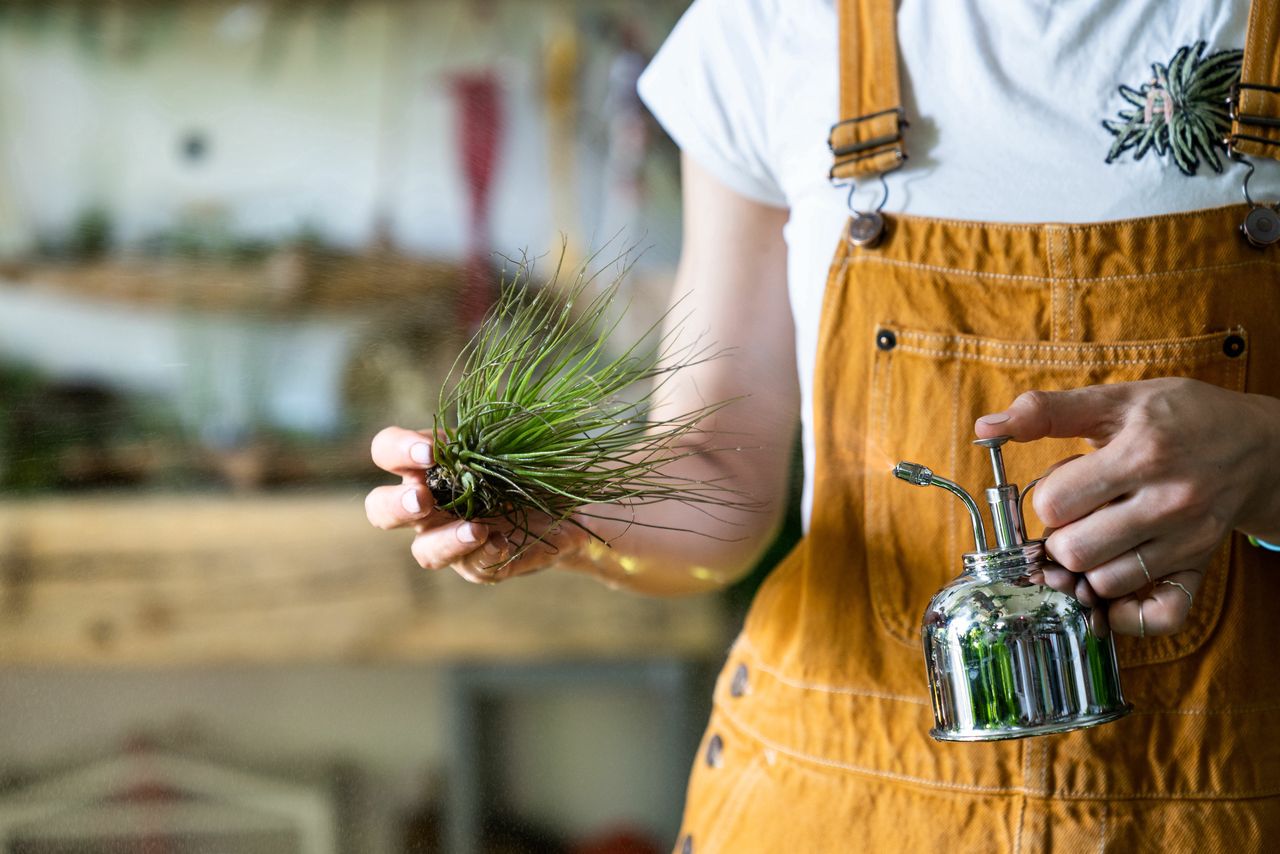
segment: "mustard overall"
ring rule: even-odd
[[[840,241],[826,284],[815,380],[815,490],[809,534],[764,583],[716,687],[713,713],[692,774],[678,852],[1011,851],[1280,851],[1280,651],[1273,645],[1280,594],[1280,557],[1252,547],[1238,534],[1223,545],[1204,578],[1185,629],[1170,637],[1119,640],[1125,692],[1136,711],[1118,722],[1060,735],[991,743],[935,743],[919,631],[921,616],[931,595],[960,571],[960,554],[973,548],[966,514],[949,494],[903,486],[889,471],[902,458],[937,467],[973,491],[989,481],[987,457],[970,446],[974,417],[1005,408],[1020,392],[1183,375],[1240,391],[1280,396],[1280,248],[1254,249],[1238,233],[1247,208],[1239,206],[1099,224],[993,224],[886,215],[884,238],[871,249]],[[842,0],[841,20],[841,124],[832,130],[836,177],[874,175],[901,160],[893,0]],[[1278,3],[1256,0],[1250,18],[1242,80],[1280,85]],[[1053,462],[1088,448],[1078,441],[1047,440],[1021,446],[1007,457],[1011,481],[1026,484]],[[1254,157],[1280,155],[1280,130],[1241,121],[1232,128],[1235,148]],[[1280,117],[1280,94],[1244,87],[1240,112]]]

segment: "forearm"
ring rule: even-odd
[[[749,450],[726,450],[690,457],[672,467],[671,474],[707,482],[718,481],[751,497],[744,506],[696,507],[669,500],[632,509],[611,507],[587,508],[583,522],[598,536],[558,563],[561,568],[590,574],[610,586],[652,595],[685,595],[710,591],[729,585],[753,568],[777,534],[786,509],[786,491],[775,486],[786,481],[790,444],[794,439],[792,425],[778,425],[778,429]]]
[[[727,585],[750,569],[773,538],[784,513],[792,446],[799,410],[793,329],[786,284],[786,248],[782,233],[788,212],[739,197],[685,157],[683,163],[684,243],[675,283],[668,331],[678,335],[675,347],[711,345],[725,354],[679,371],[659,388],[651,419],[675,418],[721,401],[732,401],[702,420],[683,456],[665,470],[672,476],[726,489],[727,505],[690,505],[669,501],[628,508],[586,508],[585,513],[611,519],[583,519],[610,547],[587,545],[561,562],[568,567],[595,574],[607,583],[653,594],[693,593]]]
[[[750,570],[776,535],[786,509],[792,450],[798,425],[799,393],[795,375],[789,314],[784,303],[756,315],[787,318],[784,330],[767,330],[731,314],[710,323],[708,335],[738,346],[726,355],[693,368],[660,391],[652,418],[676,417],[711,401],[732,401],[708,416],[662,472],[679,482],[704,484],[709,502],[697,504],[669,500],[629,507],[587,507],[579,515],[595,536],[564,565],[599,576],[607,584],[655,595],[676,595],[702,592],[728,585]],[[742,328],[757,342],[750,348],[732,340],[736,333],[730,327]]]

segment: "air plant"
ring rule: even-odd
[[[667,471],[670,462],[708,451],[701,423],[729,400],[658,418],[652,413],[656,394],[682,370],[725,354],[695,337],[681,340],[679,322],[661,333],[666,315],[618,353],[608,346],[621,321],[620,288],[629,267],[622,266],[610,282],[600,286],[584,265],[565,283],[562,278],[563,254],[550,283],[534,288],[530,265],[522,261],[451,370],[441,393],[435,426],[434,467],[428,472],[428,485],[438,506],[464,519],[504,519],[513,528],[511,561],[545,537],[544,532],[561,524],[575,525],[603,542],[585,522],[594,519],[614,519],[644,525],[628,511],[653,502],[675,500],[708,512],[718,507],[750,505],[743,495],[722,483],[693,480]],[[621,516],[601,513],[603,504],[621,510]]]

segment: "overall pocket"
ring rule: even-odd
[[[878,348],[873,361],[867,426],[866,531],[871,595],[880,623],[891,636],[908,645],[918,645],[920,620],[930,598],[961,570],[960,555],[975,548],[967,513],[957,499],[941,490],[913,488],[893,478],[890,467],[900,459],[920,463],[966,487],[986,510],[981,491],[993,481],[986,453],[971,445],[973,418],[1006,407],[1018,394],[1031,389],[1054,390],[1172,376],[1192,378],[1241,392],[1245,387],[1248,347],[1245,331],[1237,329],[1184,338],[1149,341],[1096,343],[1022,342],[904,329],[885,323],[880,341],[894,340],[894,346]],[[1122,664],[1166,662],[1188,655],[1202,645],[1215,626],[1223,605],[1230,546],[1229,539],[1219,550],[1206,574],[1185,628],[1175,635],[1120,644]],[[1005,457],[1009,480],[1024,487],[1059,459],[1091,450],[1084,440],[1047,439],[1008,447]],[[1037,537],[1042,528],[1028,500],[1026,505],[1029,534]]]

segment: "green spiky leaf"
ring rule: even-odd
[[[654,396],[683,370],[726,354],[699,339],[680,335],[679,323],[662,332],[664,317],[619,352],[610,349],[621,319],[620,290],[627,268],[603,285],[583,267],[567,278],[559,266],[549,285],[534,287],[529,265],[521,261],[477,333],[461,353],[440,398],[435,427],[438,438],[428,482],[438,505],[464,519],[504,519],[514,531],[512,560],[543,538],[538,532],[559,524],[574,524],[592,533],[582,519],[615,518],[642,525],[629,511],[646,503],[675,500],[710,513],[717,507],[746,507],[752,504],[724,483],[697,481],[670,472],[669,463],[713,449],[701,424],[731,401],[715,402],[681,414],[653,417]],[[600,507],[615,507],[617,516],[602,514]]]

